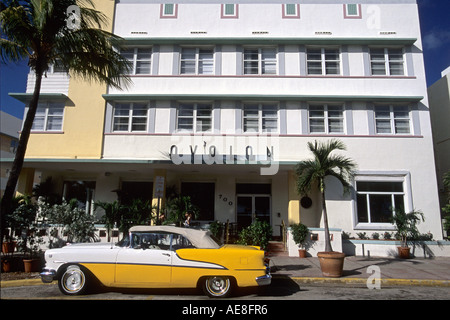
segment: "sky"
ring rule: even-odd
[[[431,85],[441,78],[441,72],[450,66],[450,21],[449,17],[450,7],[450,0],[418,0],[422,34],[427,82],[427,86]],[[0,93],[1,97],[0,106],[1,110],[19,118],[23,117],[24,104],[7,95],[11,92],[18,93],[24,93],[26,89],[26,81],[29,70],[26,61],[19,63],[0,64]]]

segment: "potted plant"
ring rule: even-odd
[[[331,244],[328,223],[327,211],[325,195],[325,177],[332,176],[338,179],[341,183],[344,189],[344,194],[350,190],[351,185],[350,183],[353,179],[354,172],[356,165],[352,160],[341,155],[332,155],[331,153],[336,150],[346,150],[345,145],[339,140],[332,139],[331,141],[322,143],[317,141],[314,143],[308,142],[308,148],[314,155],[313,159],[301,161],[296,165],[295,170],[297,177],[297,190],[300,195],[304,196],[308,194],[314,186],[321,195],[322,209],[325,237],[325,250],[318,253],[320,263],[323,275],[329,277],[340,277],[342,274],[345,254],[333,251]]]
[[[297,223],[299,224],[295,224],[291,225],[291,230],[294,242],[300,247],[299,250],[299,257],[302,258],[306,258],[307,254],[305,253],[307,252],[306,245],[306,240],[309,233],[309,230],[306,225],[305,225],[301,223]]]
[[[396,228],[397,234],[401,241],[401,245],[398,249],[398,254],[400,258],[405,259],[410,258],[410,249],[407,243],[408,239],[412,239],[416,238],[419,234],[419,232],[417,228],[417,224],[420,220],[424,221],[424,214],[420,211],[414,211],[406,213],[402,210],[396,210],[392,219],[393,222]]]

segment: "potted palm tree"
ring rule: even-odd
[[[416,238],[419,234],[419,232],[417,228],[417,224],[421,218],[422,221],[424,221],[424,216],[421,211],[414,211],[406,213],[402,210],[396,210],[392,220],[395,226],[397,231],[397,235],[401,241],[401,246],[397,248],[399,257],[403,259],[408,259],[410,256],[410,249],[408,246],[408,239],[412,239]]]
[[[356,167],[356,164],[350,159],[341,155],[332,155],[333,151],[346,149],[345,145],[339,140],[333,140],[326,142],[308,142],[308,148],[313,154],[313,159],[301,161],[296,165],[295,170],[297,177],[297,190],[300,195],[305,196],[315,187],[321,195],[322,209],[325,237],[325,251],[317,253],[318,255],[323,275],[329,277],[340,277],[342,273],[345,254],[333,251],[331,244],[328,222],[325,194],[326,187],[325,182],[325,177],[332,176],[338,179],[341,183],[344,189],[344,193],[349,192]]]
[[[301,223],[297,223],[299,224],[295,224],[291,225],[291,230],[294,242],[299,246],[300,246],[299,253],[299,257],[302,258],[306,258],[307,254],[306,244],[306,240],[309,233],[309,230],[307,226]]]

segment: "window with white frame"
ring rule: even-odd
[[[360,18],[362,17],[361,12],[361,4],[344,4],[344,18],[348,19],[355,18]]]
[[[210,75],[214,73],[214,49],[210,48],[182,48],[181,57],[180,70],[180,74],[206,74]]]
[[[113,124],[113,132],[147,132],[148,112],[149,108],[147,103],[140,103],[133,102],[129,103],[115,103],[114,107]]]
[[[221,17],[224,18],[238,18],[238,4],[222,4],[221,7]]]
[[[177,131],[200,132],[207,132],[212,130],[212,103],[181,103],[178,108],[177,119]]]
[[[120,52],[123,57],[129,61],[132,67],[130,74],[132,75],[147,74],[151,74],[152,49],[153,48],[123,48]]]
[[[309,132],[312,133],[337,134],[344,134],[344,107],[341,105],[331,105],[325,104],[323,105],[309,105]]]
[[[249,75],[277,74],[277,52],[276,48],[244,48],[244,74]]]
[[[282,17],[285,18],[300,18],[300,13],[299,4],[294,4],[290,3],[292,4],[283,4],[282,7]]]
[[[372,223],[379,223],[392,224],[391,220],[396,210],[405,210],[405,193],[403,183],[403,181],[356,181],[356,195],[357,223],[371,224]]]
[[[165,4],[161,4],[160,15],[161,18],[177,18],[178,4],[167,3]]]
[[[243,110],[243,129],[245,133],[274,133],[278,132],[278,106],[274,104],[245,104]]]
[[[307,48],[307,69],[308,75],[340,75],[340,50],[337,48]]]
[[[405,74],[404,65],[404,53],[402,48],[371,48],[370,52],[371,74],[376,76],[379,75],[398,76],[402,76]]]
[[[411,132],[410,107],[406,106],[379,105],[375,107],[375,114],[376,134],[410,134]]]
[[[43,102],[38,104],[38,106],[31,130],[34,131],[60,131],[62,130],[64,111],[64,104],[55,102]]]

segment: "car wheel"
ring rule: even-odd
[[[229,296],[231,292],[232,287],[232,283],[230,279],[231,278],[219,276],[213,276],[205,279],[203,288],[206,295],[213,298],[221,298]]]
[[[68,266],[60,278],[58,282],[59,287],[61,292],[67,295],[79,295],[85,293],[87,288],[87,278],[86,274],[80,267],[75,265],[70,265],[72,266]]]

